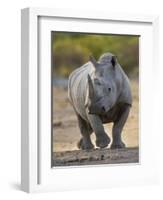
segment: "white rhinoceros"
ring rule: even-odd
[[[69,99],[73,107],[78,119],[79,125],[80,130],[82,137],[78,143],[78,147],[81,149],[91,149],[94,147],[91,141],[90,135],[94,132],[96,136],[96,146],[102,148],[106,147],[110,143],[110,139],[108,135],[104,131],[103,123],[108,123],[113,122],[113,126],[112,133],[113,140],[110,148],[123,148],[126,146],[122,141],[121,136],[122,130],[127,119],[132,103],[132,98],[129,80],[119,64],[114,54],[108,53],[104,53],[97,62],[91,55],[90,57],[90,61],[79,68],[75,70],[70,74],[68,84],[68,93]]]

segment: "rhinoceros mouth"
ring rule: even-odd
[[[88,114],[90,114],[94,115],[92,114],[97,115],[104,115],[108,112],[109,112],[109,110],[107,111],[103,112],[105,111],[98,111],[100,112],[96,111],[98,112],[94,111],[88,111]]]
[[[98,114],[96,115],[100,114],[98,115],[103,115],[107,113],[108,111],[109,113],[110,107],[106,107],[102,106],[103,107],[95,106],[93,107],[95,108],[88,109],[88,114]]]
[[[91,101],[90,106],[86,105],[88,106],[88,110],[89,114],[102,114],[102,115],[107,113],[110,109],[111,107],[108,102],[109,102],[108,96],[104,96],[102,97],[96,98],[96,99]]]

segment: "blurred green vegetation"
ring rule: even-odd
[[[58,32],[52,32],[52,55],[53,75],[66,78],[75,68],[79,67],[88,61],[91,54],[98,60],[98,59],[103,53],[110,52],[116,55],[118,59],[118,61],[121,65],[125,72],[131,77],[138,77],[139,55],[139,36],[119,35],[115,35],[93,34],[78,33]]]

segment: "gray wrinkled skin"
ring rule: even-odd
[[[97,62],[91,55],[89,62],[78,68],[71,73],[69,77],[68,88],[68,93],[69,99],[72,105],[77,116],[80,130],[82,137],[78,143],[78,147],[81,149],[90,149],[94,148],[94,147],[91,141],[90,135],[94,132],[96,136],[96,146],[102,148],[107,147],[111,140],[104,130],[103,124],[113,122],[112,136],[113,140],[110,148],[124,148],[125,144],[122,142],[121,137],[122,130],[127,119],[132,103],[132,98],[130,86],[128,79],[114,55],[110,53],[104,53]]]

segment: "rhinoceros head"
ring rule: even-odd
[[[87,106],[90,114],[104,114],[110,110],[114,105],[116,101],[117,97],[117,83],[116,78],[117,80],[116,70],[117,60],[115,56],[112,54],[109,53],[105,54],[100,58],[98,62],[97,62],[93,56],[90,56],[90,61],[92,64],[94,68],[93,73],[92,72],[89,76],[88,74],[88,102]]]

